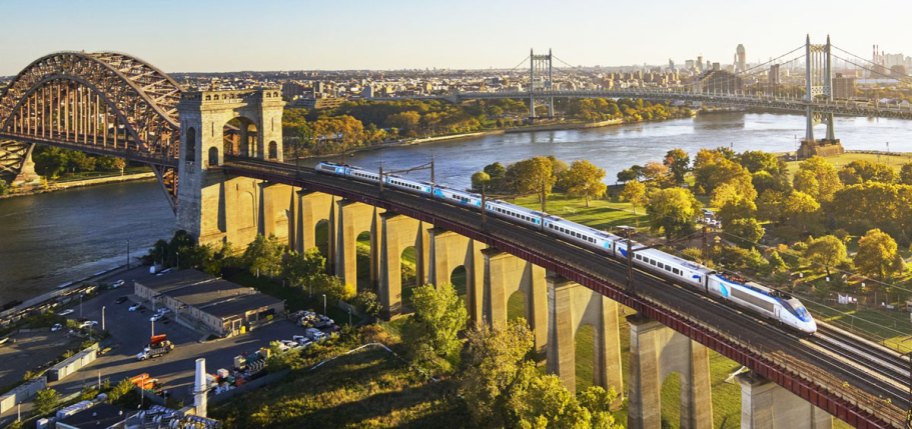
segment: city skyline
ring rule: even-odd
[[[901,16],[887,1],[878,1],[861,10],[847,1],[832,2],[827,10],[817,11],[809,5],[773,1],[742,4],[734,11],[729,3],[710,0],[685,5],[667,1],[653,2],[648,11],[631,4],[614,5],[572,0],[555,7],[538,0],[524,3],[467,1],[456,5],[429,4],[408,0],[377,4],[364,1],[351,1],[331,7],[320,3],[285,1],[269,2],[266,8],[256,9],[244,2],[204,0],[185,4],[171,0],[156,3],[155,10],[104,0],[76,4],[57,0],[37,4],[14,0],[6,3],[0,24],[10,34],[18,34],[0,46],[0,75],[14,75],[38,57],[61,50],[120,51],[142,58],[168,72],[208,72],[286,70],[407,69],[441,68],[458,69],[512,68],[521,61],[532,47],[537,51],[553,50],[555,57],[570,64],[588,66],[663,65],[671,58],[677,65],[698,57],[725,64],[731,63],[737,44],[745,45],[748,63],[762,62],[798,47],[809,33],[813,43],[823,43],[829,33],[837,46],[868,59],[875,43],[888,53],[906,53]],[[36,32],[38,16],[46,30]]]

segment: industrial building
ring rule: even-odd
[[[276,298],[258,292],[254,289],[236,284],[193,269],[164,273],[135,281],[135,294],[141,298],[150,301],[154,307],[166,307],[173,312],[174,317],[220,336],[239,334],[256,328],[284,314],[284,302]]]

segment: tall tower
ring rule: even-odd
[[[529,120],[536,120],[535,105],[536,93],[551,92],[553,88],[552,60],[552,56],[550,48],[547,55],[535,55],[533,50],[530,48],[530,84],[529,89],[530,103],[529,107],[530,111]],[[554,103],[553,96],[549,95],[548,100],[548,117],[553,119],[554,113]]]
[[[844,149],[838,139],[835,138],[833,113],[822,113],[814,112],[813,103],[819,101],[833,101],[831,55],[831,43],[828,35],[826,45],[812,44],[808,35],[806,41],[805,75],[806,83],[805,95],[806,109],[806,135],[798,151],[798,157],[805,158],[817,155],[833,155],[843,153]],[[813,126],[822,119],[826,124],[826,138],[819,140],[815,140]]]
[[[735,62],[735,71],[738,73],[742,73],[746,71],[746,52],[745,48],[743,44],[739,44],[736,49]]]
[[[178,200],[178,228],[187,231],[202,244],[228,242],[243,247],[255,238],[258,233],[266,235],[272,232],[276,215],[263,212],[264,189],[262,181],[243,177],[229,177],[219,169],[226,156],[254,158],[281,162],[283,158],[282,131],[282,116],[284,103],[279,89],[237,91],[196,91],[183,93],[178,106],[181,134],[180,160],[178,169],[180,181]]]

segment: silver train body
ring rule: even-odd
[[[781,292],[753,282],[747,282],[732,275],[720,273],[704,266],[655,249],[650,249],[632,240],[630,246],[634,256],[632,263],[643,270],[677,283],[682,283],[730,303],[735,306],[776,321],[807,334],[813,334],[817,329],[816,322],[799,300]],[[513,222],[536,228],[552,235],[621,260],[626,260],[628,243],[625,238],[566,220],[556,216],[507,203],[499,200],[484,201],[484,210],[491,214]],[[392,175],[383,175],[384,186],[392,187],[480,210],[482,203],[481,195]],[[381,179],[379,174],[348,165],[325,162],[321,162],[315,167],[318,172],[349,177],[377,184]]]

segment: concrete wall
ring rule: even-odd
[[[666,377],[676,372],[681,378],[680,427],[684,429],[711,428],[713,424],[708,349],[686,337],[657,322],[646,319],[638,315],[628,316],[631,329],[630,344],[629,406],[628,421],[628,429],[644,429],[659,428],[661,424],[661,386]]]
[[[378,294],[383,308],[383,313],[386,318],[401,312],[402,308],[401,257],[406,248],[413,246],[416,250],[416,278],[418,286],[427,283],[427,278],[429,254],[429,238],[426,225],[422,222],[415,219],[393,213],[388,212],[380,215],[381,225],[379,278]]]
[[[98,344],[96,343],[91,346],[83,350],[50,368],[47,373],[49,381],[56,381],[61,380],[94,361],[97,358]]]
[[[0,396],[0,415],[14,408],[18,404],[22,403],[34,396],[37,391],[44,389],[47,385],[47,376],[42,376],[29,382],[23,384]]]
[[[833,427],[833,417],[827,413],[778,385],[751,373],[744,373],[737,376],[741,389],[742,396],[741,403],[741,428],[772,429],[829,429]]]
[[[346,200],[342,200],[337,203],[337,218],[335,258],[335,274],[348,286],[353,288],[357,287],[357,237],[363,232],[369,232],[371,237],[370,242],[370,279],[371,285],[377,285],[379,261],[379,216],[384,210],[358,202],[353,202]]]
[[[484,319],[494,327],[499,328],[506,326],[508,315],[508,301],[515,292],[523,293],[525,306],[523,315],[535,335],[535,343],[537,351],[544,351],[547,342],[548,330],[548,307],[546,273],[545,269],[510,254],[489,248],[482,251],[484,259]]]
[[[483,319],[483,277],[484,271],[482,250],[486,247],[483,243],[477,242],[459,234],[436,227],[429,230],[430,236],[430,257],[428,282],[437,285],[451,282],[451,274],[459,265],[464,266],[466,273],[466,303],[471,323],[481,323]]]
[[[547,364],[549,372],[556,374],[571,392],[576,392],[576,371],[575,339],[580,327],[586,323],[594,328],[594,377],[593,384],[607,388],[614,387],[620,394],[624,393],[620,351],[618,315],[619,304],[583,286],[565,279],[554,273],[549,273],[547,277],[549,318],[548,323]]]

